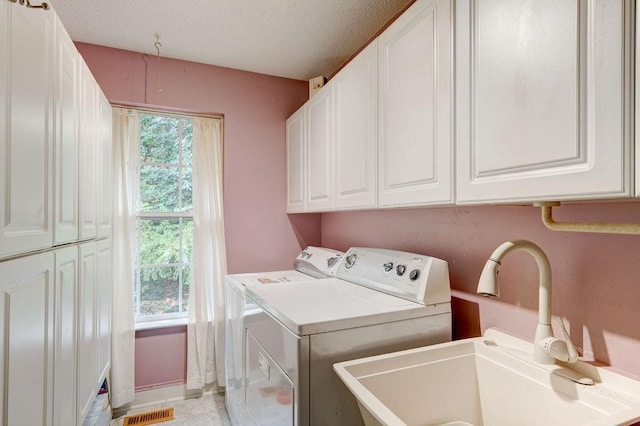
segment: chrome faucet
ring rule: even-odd
[[[554,337],[551,322],[551,270],[548,258],[539,246],[527,240],[516,240],[503,243],[493,252],[483,269],[478,284],[477,293],[487,296],[499,296],[499,288],[497,278],[502,259],[510,252],[521,249],[532,255],[536,262],[539,270],[539,317],[534,338],[534,350],[533,357],[534,361],[544,364],[554,364],[556,359],[565,362],[572,363],[577,361],[578,354],[570,338],[562,320],[558,319],[565,340],[561,340]]]

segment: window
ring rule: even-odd
[[[136,321],[144,321],[185,317],[187,313],[191,266],[190,268],[193,231],[192,151],[193,119],[185,116],[139,112],[139,159],[137,167],[138,177],[137,236],[135,270],[134,302]]]

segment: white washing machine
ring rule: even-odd
[[[451,317],[450,288],[447,262],[428,256],[390,250],[365,248],[350,248],[337,270],[337,278],[320,279],[297,285],[276,284],[268,286],[247,285],[247,300],[256,303],[257,309],[250,314],[251,320],[245,322],[245,403],[250,419],[246,424],[282,426],[287,425],[345,425],[352,426],[362,424],[356,401],[334,372],[332,366],[337,362],[443,342],[451,341]]]
[[[245,321],[251,321],[254,315],[259,309],[254,303],[248,302],[245,297],[245,289],[246,285],[263,286],[279,283],[307,282],[314,279],[334,276],[339,264],[345,253],[331,249],[309,246],[300,253],[293,263],[294,269],[289,270],[255,273],[226,275],[225,348],[225,404],[233,425],[243,425],[250,424],[245,404],[244,359],[245,350],[244,325]],[[279,333],[268,338],[279,339]]]

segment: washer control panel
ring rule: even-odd
[[[352,247],[345,255],[337,271],[336,276],[347,281],[412,301],[427,305],[446,302],[450,302],[450,287],[448,265],[444,260],[424,255],[401,251],[387,249]]]

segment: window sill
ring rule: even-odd
[[[187,325],[188,319],[186,317],[178,318],[162,320],[135,322],[135,331],[156,329],[174,327],[179,326],[183,326]]]

